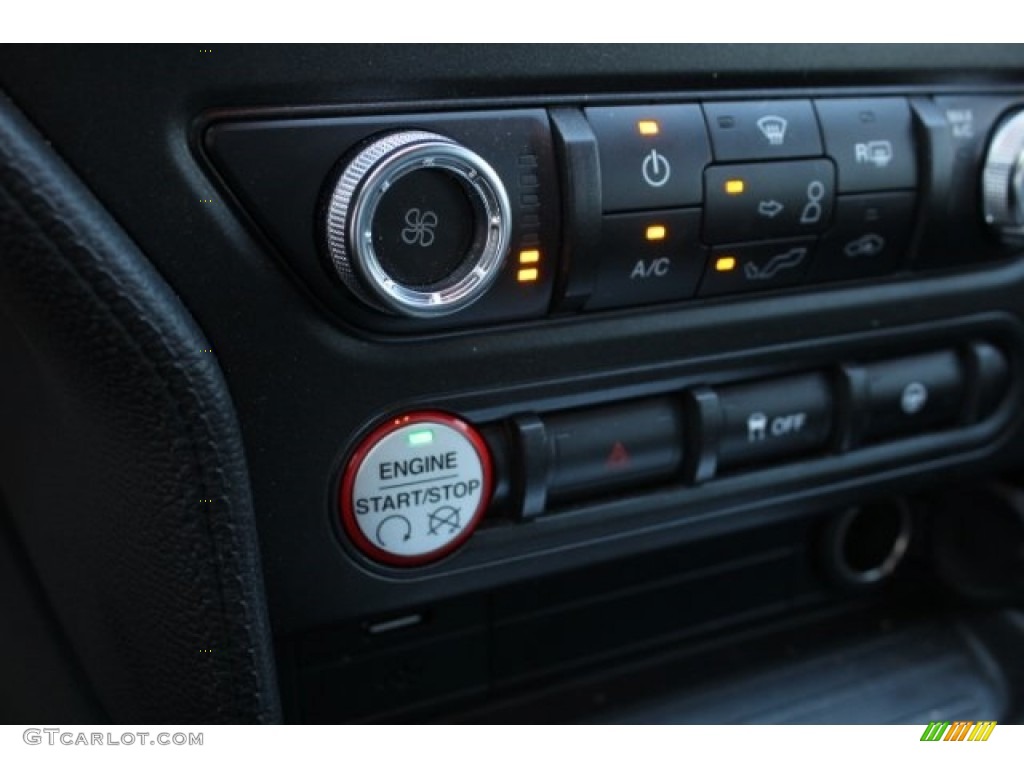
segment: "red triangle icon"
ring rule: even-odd
[[[621,469],[627,467],[630,463],[631,459],[629,454],[622,442],[617,441],[614,444],[606,461],[606,468],[613,469]]]

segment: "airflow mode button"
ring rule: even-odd
[[[699,291],[699,296],[714,296],[726,294],[768,290],[800,284],[811,264],[817,241],[812,238],[718,247],[714,249],[706,267]]]
[[[784,162],[711,166],[705,172],[706,200],[705,206],[704,239],[711,244],[734,243],[816,234],[827,229],[831,221],[835,195],[835,169],[829,160],[785,161]]]
[[[364,439],[349,461],[342,482],[340,501],[342,526],[355,546],[369,558],[386,564],[403,566],[427,564],[453,551],[468,539],[488,506],[492,487],[492,463],[486,444],[476,430],[460,419],[436,411],[406,414],[383,425]]]

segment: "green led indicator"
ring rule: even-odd
[[[408,444],[412,447],[414,447],[433,444],[433,432],[430,430],[417,430],[419,431],[411,432],[408,436]]]

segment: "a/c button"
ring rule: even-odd
[[[592,309],[642,305],[689,298],[693,296],[704,268],[707,250],[699,242],[700,209],[609,215],[603,218],[599,269],[593,293],[585,308]]]

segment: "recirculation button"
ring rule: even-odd
[[[343,476],[339,500],[343,528],[355,546],[367,557],[387,565],[408,566],[427,564],[452,552],[467,540],[487,508],[492,488],[492,463],[486,444],[480,434],[467,423],[446,413],[427,411],[411,413],[392,419],[369,434],[351,456]]]

